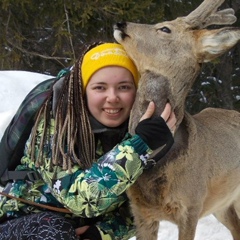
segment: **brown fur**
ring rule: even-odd
[[[224,0],[205,0],[198,8],[187,16],[171,21],[152,25],[129,23],[115,25],[114,36],[118,42],[122,44],[135,62],[141,74],[139,86],[130,121],[130,131],[133,133],[136,126],[145,111],[149,101],[153,100],[156,104],[156,115],[160,115],[167,101],[171,103],[177,118],[177,130],[174,137],[175,143],[169,152],[158,163],[155,167],[144,172],[129,190],[128,195],[130,199],[137,229],[137,240],[156,240],[160,221],[167,220],[179,225],[179,240],[194,240],[197,223],[199,218],[213,213],[231,232],[234,240],[240,240],[240,115],[237,111],[209,108],[193,116],[187,113],[184,108],[186,97],[200,70],[200,64],[211,60],[219,56],[234,46],[240,38],[240,29],[227,27],[214,30],[207,30],[202,28],[212,24],[232,24],[236,19],[231,8],[216,12],[217,8],[222,4]],[[163,31],[164,26],[172,31],[168,33]]]

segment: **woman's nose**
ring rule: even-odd
[[[111,102],[115,102],[119,101],[119,97],[116,90],[109,90],[107,94],[107,101]]]

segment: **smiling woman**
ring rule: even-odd
[[[86,91],[88,108],[92,116],[97,120],[106,126],[111,127],[116,127],[120,125],[128,119],[130,114],[131,108],[135,98],[136,90],[132,74],[125,68],[117,66],[112,66],[108,67],[102,68],[96,72],[92,75],[91,80],[87,86]]]
[[[75,239],[79,238],[92,240],[129,239],[135,235],[135,229],[125,192],[145,170],[154,166],[159,159],[150,158],[151,153],[157,148],[160,148],[163,156],[173,144],[173,137],[169,129],[175,129],[176,118],[168,103],[160,118],[150,118],[155,111],[154,103],[150,103],[136,130],[137,134],[131,136],[128,132],[128,121],[132,105],[134,101],[138,82],[138,72],[133,62],[128,56],[121,45],[114,43],[105,43],[99,42],[88,46],[84,49],[82,55],[71,70],[60,72],[56,81],[49,92],[35,119],[29,139],[26,143],[24,155],[20,157],[21,163],[17,168],[18,171],[27,170],[34,174],[35,178],[17,179],[13,182],[8,182],[4,189],[4,195],[0,199],[0,239],[22,239],[30,234],[38,239]],[[50,207],[49,205],[66,210],[63,214],[44,211],[38,208]],[[14,207],[11,198],[15,198]]]
[[[0,112],[0,139],[7,124],[13,116],[16,110],[16,105],[18,106],[27,93],[39,83],[46,79],[50,76],[37,73],[22,71],[0,71],[0,90],[1,102],[0,107],[6,109]],[[232,239],[230,232],[220,223],[214,218],[215,217],[211,215],[200,220],[197,228],[196,235],[196,240],[203,240],[201,239],[209,240],[220,239],[218,240],[227,239]],[[158,239],[175,240],[177,239],[178,233],[177,227],[175,225],[168,222],[162,222],[160,230],[159,229]],[[5,93],[7,88],[10,96]],[[136,238],[134,237],[129,240],[135,240]],[[14,92],[14,97],[9,98],[13,94]],[[3,189],[0,185],[0,192]],[[9,118],[9,121],[4,122]],[[20,98],[20,101],[17,99]],[[18,90],[21,89],[21,91]]]

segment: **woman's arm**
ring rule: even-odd
[[[119,144],[112,150],[104,155],[95,162],[90,169],[82,170],[77,164],[73,166],[71,173],[58,166],[54,166],[52,170],[50,167],[50,157],[46,157],[48,153],[46,153],[43,164],[38,169],[44,181],[48,185],[56,199],[75,214],[84,217],[95,217],[104,213],[107,211],[111,211],[124,201],[126,200],[122,195],[136,180],[142,172],[146,163],[148,156],[151,151],[147,145],[143,142],[139,136],[135,135]],[[29,154],[31,152],[28,148],[27,155],[22,160],[22,162],[36,168],[33,162],[31,162]],[[37,136],[41,135],[42,128],[38,127],[39,132]]]
[[[104,155],[95,162],[90,169],[82,170],[77,164],[73,166],[71,173],[58,166],[50,167],[50,157],[49,152],[44,153],[44,162],[38,169],[44,181],[48,185],[56,199],[75,214],[84,217],[94,217],[113,210],[126,199],[122,195],[136,180],[141,174],[146,166],[148,167],[153,162],[149,159],[149,155],[152,151],[145,142],[139,136],[140,134],[124,140],[109,152]],[[36,169],[35,165],[30,159],[30,154],[31,150],[28,145],[26,152],[26,157],[22,158],[22,162]],[[38,128],[38,134],[35,136],[41,136],[43,129],[43,124],[41,123]],[[54,125],[54,121],[53,121],[48,132],[53,133]],[[170,132],[164,120],[162,122],[165,133],[167,128],[169,132]],[[170,137],[162,136],[162,139],[168,140]],[[157,133],[158,138],[161,138],[161,134]],[[145,141],[148,141],[149,136],[145,136],[146,140]],[[156,136],[150,136],[154,139]],[[156,139],[154,143],[155,146]]]

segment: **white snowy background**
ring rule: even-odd
[[[8,124],[22,101],[29,91],[34,87],[40,82],[51,77],[47,75],[42,74],[23,71],[0,71],[0,139],[1,139],[5,129]],[[195,240],[233,240],[233,239],[229,231],[220,223],[216,219],[212,214],[199,220],[196,233]],[[168,222],[163,221],[159,230],[158,240],[177,240],[178,236],[178,231],[176,226]],[[131,240],[135,240],[135,238],[131,238]]]

